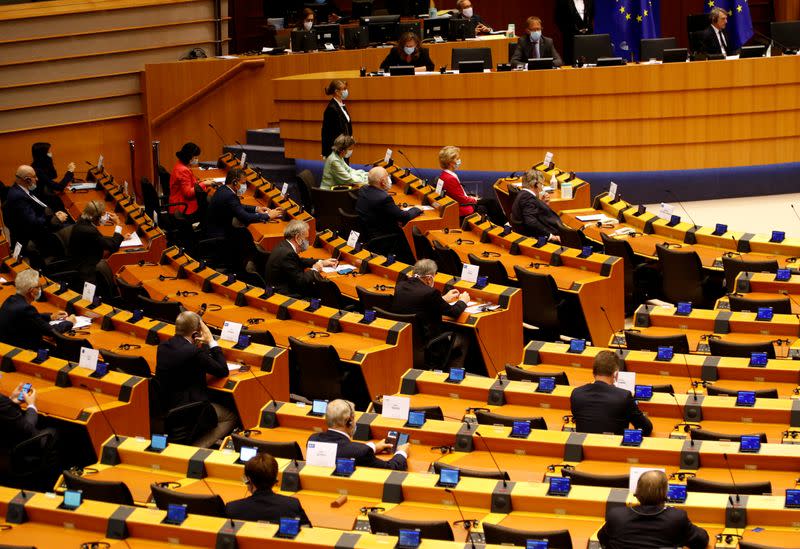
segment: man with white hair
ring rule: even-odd
[[[66,324],[58,326],[60,332],[70,329],[75,321],[75,317],[63,311],[58,311],[51,314],[38,312],[32,303],[40,298],[42,291],[38,270],[28,269],[16,275],[15,284],[16,293],[8,297],[0,308],[0,340],[10,345],[26,349],[37,350],[44,346],[43,337],[53,335],[53,328],[50,321],[61,321]]]
[[[384,441],[364,443],[352,441],[352,436],[356,428],[354,403],[345,400],[337,399],[328,403],[325,416],[327,427],[326,431],[312,434],[309,438],[308,442],[320,442],[337,444],[337,459],[354,458],[356,466],[401,470],[407,470],[407,458],[409,450],[409,443],[398,445],[393,457],[389,460],[378,459],[375,454],[391,450],[392,446]]]
[[[335,259],[318,260],[299,256],[309,248],[309,237],[310,227],[305,221],[295,219],[289,222],[284,229],[284,240],[277,244],[270,254],[265,270],[265,282],[272,286],[277,293],[294,297],[311,297],[315,292],[315,283],[321,271],[326,267],[335,267],[339,262]]]

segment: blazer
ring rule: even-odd
[[[610,507],[606,514],[606,522],[597,534],[600,542],[605,549],[626,549],[630,548],[657,549],[668,547],[682,547],[687,546],[691,549],[705,549],[710,539],[706,531],[692,524],[684,510],[672,507],[663,507],[659,505],[629,507],[625,506]]]
[[[570,399],[572,414],[576,424],[576,431],[584,433],[613,433],[621,436],[630,423],[642,430],[644,436],[649,436],[652,432],[653,427],[651,422],[639,409],[630,391],[610,385],[602,381],[596,381],[577,388],[572,391]]]
[[[10,449],[22,442],[38,434],[37,424],[38,416],[37,411],[33,408],[28,407],[24,412],[18,403],[11,400],[8,396],[0,395],[0,425],[4,434],[0,439],[0,447]]]
[[[714,28],[713,26],[708,26],[700,35],[700,41],[702,52],[708,55],[715,54],[721,54],[722,52],[721,46]],[[722,31],[727,45],[726,53],[731,56],[736,51],[732,48],[728,33],[724,30]]]
[[[389,460],[382,460],[376,457],[374,451],[369,445],[359,442],[353,441],[341,433],[330,431],[323,431],[311,435],[308,440],[310,442],[318,442],[333,443],[337,444],[337,458],[354,458],[356,466],[379,468],[403,471],[407,469],[407,459],[401,454],[396,454]]]
[[[474,213],[474,207],[473,205],[477,203],[477,199],[467,195],[457,176],[448,171],[444,170],[438,177],[444,182],[443,189],[445,194],[454,200],[459,204],[459,216],[463,217]]]
[[[525,235],[532,237],[548,236],[552,234],[558,234],[558,228],[560,224],[560,218],[547,204],[526,190],[521,190],[517,195],[512,205],[512,210],[511,214],[514,219],[522,222],[525,228]]]
[[[43,347],[43,336],[53,335],[52,327],[49,323],[51,319],[50,315],[45,313],[39,313],[34,306],[28,303],[23,296],[15,293],[7,298],[0,307],[0,340],[10,345],[31,350],[36,350]]]
[[[334,186],[339,185],[363,185],[367,183],[367,172],[363,170],[355,169],[349,166],[343,157],[332,150],[325,160],[320,188],[325,189],[330,189]]]
[[[36,202],[21,186],[15,184],[9,189],[7,198],[3,208],[3,216],[6,224],[11,234],[12,249],[17,242],[21,243],[24,251],[29,241],[38,241],[50,231],[58,230],[63,226],[53,215],[52,211]]]
[[[376,187],[366,185],[359,189],[356,204],[356,212],[359,217],[359,222],[361,241],[365,242],[381,236],[394,235],[400,232],[399,227],[421,214],[421,210],[417,208],[411,208],[405,211],[398,207],[387,192]]]
[[[257,490],[248,497],[226,503],[226,516],[231,519],[240,520],[279,523],[280,518],[300,518],[301,524],[310,525],[310,522],[300,502],[296,498],[274,493],[270,490]]]
[[[185,212],[186,216],[195,213],[198,209],[198,203],[196,198],[195,187],[198,183],[190,167],[179,161],[177,161],[170,175],[169,186],[170,190],[169,203],[186,203],[187,205]],[[182,206],[172,206],[168,209],[171,214],[178,213],[184,213]]]
[[[453,318],[458,318],[468,305],[459,299],[453,305],[446,302],[439,291],[423,283],[420,279],[411,277],[396,284],[392,307],[393,312],[403,314],[416,314],[419,318],[423,334],[423,340],[426,342],[444,332],[442,318],[443,314]]]
[[[229,185],[222,185],[216,191],[208,204],[207,215],[207,226],[206,231],[209,237],[221,237],[229,233],[233,228],[233,219],[237,219],[242,225],[248,225],[252,223],[267,221],[268,215],[257,213],[255,206],[242,204],[235,191]]]
[[[208,401],[209,397],[206,379],[206,374],[219,378],[227,377],[229,373],[228,366],[220,346],[209,348],[204,345],[199,347],[192,343],[182,336],[176,335],[158,345],[155,376],[160,383],[163,406],[167,409],[190,403]]]
[[[417,52],[413,55],[411,60],[407,61],[404,57],[405,53],[401,54],[397,47],[391,49],[379,67],[384,71],[388,71],[391,66],[403,66],[412,65],[415,67],[426,67],[426,70],[430,72],[434,70],[435,66],[431,58],[427,48],[419,47]]]
[[[58,177],[54,167],[52,167],[52,162],[50,162],[51,166],[45,166],[32,161],[31,167],[33,167],[37,178],[37,188],[33,193],[38,196],[49,193],[51,194],[63,191],[74,179],[74,173],[69,171],[66,172],[59,182]]]
[[[265,280],[267,284],[273,286],[276,292],[286,296],[301,297],[309,295],[313,289],[313,286],[317,273],[308,269],[317,261],[312,258],[301,258],[295,251],[291,243],[287,240],[283,240],[272,249],[266,265]]]
[[[336,100],[332,98],[329,102],[323,114],[323,121],[321,131],[321,153],[323,157],[327,157],[331,153],[334,140],[340,135],[353,135],[352,121],[347,118]]]
[[[593,30],[594,12],[594,0],[584,0],[585,10],[585,17],[581,18],[574,3],[574,0],[557,0],[555,17],[557,25],[563,33],[570,37],[579,34],[591,34]]]
[[[116,233],[108,237],[102,235],[96,226],[85,220],[79,220],[72,229],[69,239],[68,254],[76,263],[76,269],[84,279],[90,282],[94,282],[97,264],[104,256],[104,252],[113,253],[119,249],[123,239],[122,234]]]
[[[529,36],[523,36],[518,39],[516,47],[511,59],[512,66],[520,66],[527,65],[528,59],[535,57],[534,45]],[[545,58],[552,57],[555,66],[559,67],[563,65],[563,61],[555,47],[552,39],[547,37],[542,36],[540,40],[540,53],[539,58]]]

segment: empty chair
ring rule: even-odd
[[[468,477],[501,480],[510,480],[507,471],[498,471],[497,469],[493,468],[489,470],[481,470],[469,469],[443,463],[439,461],[434,461],[433,464],[434,473],[438,475],[442,469],[448,469],[459,470],[459,477]]]
[[[570,533],[567,529],[548,531],[519,530],[495,524],[484,522],[482,526],[485,538],[486,544],[525,546],[528,540],[547,540],[547,545],[548,549],[573,549]]]
[[[424,235],[417,225],[414,225],[411,230],[415,251],[416,260],[423,259],[435,259],[434,255],[434,251],[429,240]]]
[[[178,315],[185,310],[180,302],[168,300],[164,301],[155,300],[143,295],[137,296],[138,304],[137,308],[141,308],[145,315],[153,319],[170,323],[174,323]]]
[[[341,220],[339,212],[340,208],[347,212],[353,212],[355,209],[353,201],[348,189],[330,190],[318,188],[312,188],[311,191],[314,208],[316,224],[316,228],[319,232],[324,229],[330,229],[335,230],[340,226]]]
[[[578,485],[598,486],[616,488],[627,488],[629,485],[629,474],[613,475],[606,475],[589,473],[572,469],[562,469],[562,476],[567,477],[571,479],[571,484]]]
[[[630,243],[625,239],[611,237],[605,233],[601,233],[601,238],[605,254],[623,258],[626,315],[632,314],[636,307],[642,302],[654,295],[658,286],[658,272],[652,265],[637,257],[634,253]]]
[[[357,214],[346,211],[342,208],[338,208],[339,218],[338,233],[341,238],[347,240],[352,231],[359,232],[359,217]]]
[[[656,244],[656,251],[660,262],[663,275],[662,282],[662,291],[666,300],[673,303],[690,301],[698,308],[711,308],[712,304],[724,293],[722,288],[703,272],[700,258],[696,252],[669,248],[661,244]]]
[[[146,378],[150,378],[152,375],[149,364],[141,355],[128,355],[116,353],[103,348],[100,351],[104,361],[108,363],[110,370],[118,371],[127,374]]]
[[[574,37],[574,58],[585,63],[595,64],[598,58],[614,56],[614,52],[609,34],[594,34],[592,35],[579,35]]]
[[[752,343],[741,343],[722,340],[723,339],[710,338],[708,341],[711,356],[721,356],[744,357],[749,358],[753,352],[766,352],[768,358],[772,359],[776,358],[774,346],[772,341],[768,341]]]
[[[732,434],[715,432],[703,429],[694,429],[690,431],[692,441],[693,440],[706,440],[723,441],[740,442],[742,436],[758,436],[762,443],[767,443],[767,437],[765,433],[756,433]]]
[[[737,390],[728,389],[712,384],[708,384],[706,387],[706,394],[711,396],[718,395],[723,395],[736,397],[738,392]],[[779,398],[778,392],[776,388],[772,388],[770,389],[763,389],[754,391],[757,398],[770,398],[775,399]]]
[[[118,481],[106,481],[96,480],[65,470],[63,473],[63,478],[67,489],[74,490],[81,490],[84,499],[94,500],[123,505],[133,505],[134,501],[130,490],[124,482]]]
[[[774,314],[791,314],[791,302],[788,297],[769,299],[752,299],[734,295],[729,295],[729,305],[731,311],[739,311],[756,313],[760,307],[771,307]]]
[[[559,235],[561,245],[572,248],[581,249],[586,246],[590,246],[591,245],[582,230],[577,230],[562,224],[559,224],[558,231],[558,237]]]
[[[201,435],[217,424],[217,414],[209,402],[201,401],[178,406],[168,411],[164,419],[164,429],[172,443],[189,445]]]
[[[369,512],[368,517],[371,531],[375,534],[384,534],[392,536],[398,536],[400,529],[419,529],[421,539],[436,539],[448,541],[454,541],[452,529],[447,521],[422,521],[398,519],[382,514],[374,512]]]
[[[491,69],[493,66],[491,48],[453,48],[451,55],[451,68],[455,70],[458,69],[459,63],[463,61],[484,61],[484,69]]]
[[[159,509],[166,510],[170,504],[186,505],[188,514],[193,514],[218,517],[225,517],[225,506],[222,498],[218,495],[198,495],[174,491],[158,485],[158,482],[151,485],[151,494],[156,505]]]
[[[295,441],[269,441],[249,438],[235,433],[231,436],[235,451],[240,452],[242,447],[255,447],[260,452],[268,453],[274,457],[279,458],[297,460],[303,460],[303,454],[299,444]]]
[[[660,336],[648,335],[632,330],[625,330],[624,335],[627,349],[632,350],[643,350],[656,352],[658,347],[667,346],[673,347],[673,353],[687,354],[690,352],[688,340],[685,334],[664,335]]]
[[[538,273],[514,266],[516,277],[523,294],[523,322],[526,328],[537,330],[536,339],[553,341],[569,330],[566,329],[566,302],[560,297],[556,283],[552,275]]]
[[[120,293],[120,299],[123,305],[128,309],[133,309],[140,308],[141,304],[138,300],[138,296],[148,296],[147,292],[141,284],[133,285],[126,282],[121,278],[117,277],[116,283]]]
[[[554,377],[556,385],[569,385],[569,381],[566,373],[562,371],[558,372],[538,372],[530,371],[520,367],[509,364],[506,364],[505,371],[507,379],[513,381],[528,381],[537,382],[544,377]]]
[[[54,473],[58,471],[58,452],[55,445],[55,432],[50,429],[46,429],[35,436],[21,442],[12,448],[8,457],[8,467],[0,468],[0,483],[5,486],[43,491],[51,490],[56,479]]]
[[[451,247],[441,244],[438,240],[433,240],[433,250],[434,256],[433,258],[436,263],[438,268],[438,272],[448,274],[455,277],[460,277],[463,268],[463,264],[457,253]]]
[[[443,412],[439,406],[411,406],[408,410],[418,412],[424,412],[426,420],[444,420]],[[378,414],[382,414],[382,402],[378,400],[373,400],[371,404],[373,412]]]
[[[336,309],[344,309],[347,307],[340,289],[332,280],[322,278],[316,281],[315,286],[317,293],[322,305]]]
[[[718,482],[706,480],[695,477],[689,477],[687,480],[687,492],[702,492],[728,494],[753,495],[772,495],[772,490],[771,482],[767,481],[743,483],[732,483]]]
[[[482,410],[475,410],[474,412],[476,419],[479,424],[492,425],[502,425],[511,427],[516,422],[525,421],[529,423],[532,429],[547,430],[547,426],[543,417],[519,417],[507,416],[491,412],[487,412]]]
[[[673,49],[678,47],[677,40],[675,37],[667,37],[665,38],[661,38],[641,39],[640,44],[640,60],[644,62],[652,59],[663,60],[663,53],[665,49]]]
[[[243,327],[240,333],[242,335],[248,335],[252,343],[255,343],[268,346],[275,347],[276,343],[273,335],[267,330],[254,330],[250,328],[245,328]]]
[[[777,260],[752,261],[740,259],[740,257],[723,255],[722,260],[723,268],[725,279],[725,287],[727,292],[736,292],[736,278],[742,272],[765,272],[776,273],[778,268]]]
[[[471,264],[479,266],[479,276],[487,276],[489,283],[505,286],[513,286],[508,276],[506,268],[500,260],[494,259],[483,259],[471,253],[467,255]]]
[[[423,339],[423,329],[416,314],[405,314],[390,312],[380,308],[375,308],[377,316],[388,319],[411,324],[412,330],[412,347],[414,367],[418,369],[443,369],[450,361],[455,342],[455,334],[451,331],[443,332],[426,343]]]
[[[385,310],[391,310],[393,299],[393,294],[391,293],[372,291],[364,288],[360,286],[356,286],[356,290],[362,310],[374,309],[379,308]]]
[[[63,335],[57,332],[53,332],[52,335],[56,344],[53,354],[58,357],[68,361],[77,362],[80,360],[80,350],[82,347],[93,348],[91,344],[87,339],[78,337],[72,337],[67,335]]]

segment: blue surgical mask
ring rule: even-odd
[[[542,34],[541,31],[533,31],[530,33],[531,41],[534,42],[538,42],[541,38]]]
[[[404,48],[404,53],[409,56],[414,54],[413,53],[415,52],[416,48],[417,47],[413,47],[407,46],[405,47]]]
[[[455,167],[458,168],[461,166],[462,162],[461,158],[457,159],[455,163]]]
[[[341,92],[341,98],[342,100],[346,100],[348,98],[349,94],[349,90],[347,89],[346,89]]]

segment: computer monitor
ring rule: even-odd
[[[667,63],[686,62],[688,57],[688,48],[670,48],[663,51],[663,63]]]
[[[414,34],[421,39],[422,37],[422,26],[420,21],[406,21],[400,23],[398,27],[398,33],[397,40],[404,34],[409,32]]]
[[[575,59],[582,59],[586,63],[596,63],[598,58],[605,57],[614,57],[610,34],[594,34],[592,35],[579,35],[574,37],[574,51]]]
[[[468,38],[475,38],[475,27],[470,19],[450,19],[448,27],[448,39],[452,41],[461,40],[465,40]]]
[[[527,66],[528,70],[541,70],[554,69],[555,67],[554,60],[551,56],[547,58],[534,58],[528,59]]]
[[[368,33],[369,43],[378,45],[396,41],[398,37],[399,22],[376,22],[372,21],[367,25]]]
[[[400,15],[381,15],[379,16],[368,16],[360,17],[359,22],[360,27],[366,27],[372,23],[400,23]]]
[[[740,54],[740,58],[753,58],[764,57],[766,53],[766,46],[762,44],[757,44],[759,45],[743,46],[741,49]]]
[[[309,52],[317,49],[317,42],[315,33],[311,31],[301,30],[292,30],[290,36],[291,48],[293,52]]]
[[[795,50],[800,49],[800,21],[786,21],[782,22],[770,22],[771,36],[776,45],[783,48],[789,48]]]
[[[367,28],[357,27],[345,27],[343,30],[344,48],[349,50],[367,48],[369,45],[369,37]]]
[[[318,25],[312,28],[312,30],[315,34],[317,43],[321,49],[326,49],[327,44],[331,44],[332,48],[339,49],[340,45],[340,24],[324,24],[322,25]]]
[[[668,37],[666,38],[662,38],[642,39],[640,43],[640,59],[643,63],[652,59],[662,60],[666,49],[677,48],[677,41],[675,37]]]
[[[449,33],[449,29],[450,17],[433,17],[435,18],[430,18],[424,21],[423,30],[423,40],[433,41],[438,36],[443,40],[447,40]]]
[[[368,17],[372,15],[374,6],[373,5],[374,0],[352,0],[351,18],[355,19],[363,17]]]

